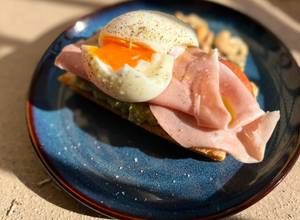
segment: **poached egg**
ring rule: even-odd
[[[160,95],[168,86],[172,78],[173,67],[176,57],[182,53],[188,47],[198,47],[198,40],[193,30],[172,16],[160,12],[150,11],[134,11],[122,15],[114,19],[101,30],[98,41],[99,46],[82,46],[82,53],[84,66],[90,80],[93,83],[103,92],[118,100],[128,102],[146,102]]]

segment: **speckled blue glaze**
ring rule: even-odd
[[[32,118],[29,125],[34,131],[40,146],[35,145],[38,153],[52,175],[56,175],[56,180],[70,186],[78,193],[88,199],[90,203],[82,200],[61,184],[72,195],[86,204],[94,203],[99,205],[98,210],[118,216],[105,210],[112,210],[116,213],[121,213],[129,217],[139,217],[161,219],[182,219],[208,217],[221,213],[225,215],[242,209],[240,205],[258,196],[262,197],[270,188],[270,184],[279,181],[287,167],[299,151],[299,103],[296,99],[299,95],[300,77],[298,68],[287,49],[269,32],[252,20],[230,9],[207,2],[184,1],[184,4],[173,1],[160,1],[164,3],[133,2],[102,10],[77,22],[73,27],[60,35],[48,49],[40,62],[33,80],[29,99],[32,106],[29,113]],[[53,65],[55,57],[65,45],[90,36],[99,28],[115,17],[125,12],[139,9],[159,10],[171,13],[178,10],[197,13],[206,19],[213,31],[217,32],[225,28],[242,37],[250,47],[250,54],[247,62],[246,73],[260,88],[259,102],[264,110],[281,109],[281,119],[268,145],[264,162],[257,164],[242,164],[228,156],[224,162],[215,163],[176,146],[144,131],[77,95],[58,83],[57,77],[63,72]]]

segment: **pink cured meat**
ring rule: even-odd
[[[194,115],[199,126],[210,128],[226,128],[230,121],[231,117],[222,100],[221,94],[219,91],[219,73],[218,56],[217,51],[210,56],[195,49],[190,52],[186,52],[176,60],[173,72],[173,79],[167,89],[159,96],[153,100],[150,101],[150,103],[168,107],[184,112],[188,114]]]
[[[97,39],[98,41],[97,35],[94,35],[93,37],[86,40],[82,40],[77,42],[77,43],[66,45],[59,54],[56,58],[55,63],[56,66],[62,69],[70,72],[84,79],[89,80],[85,70],[84,67],[82,56],[81,46],[84,45],[92,45],[97,46]]]
[[[81,47],[82,43],[80,41],[79,43],[73,44],[68,45],[64,47],[60,54],[57,57],[55,61],[55,65],[60,68],[75,74],[87,80],[87,76],[84,69],[83,64],[82,58]]]
[[[222,129],[216,130],[215,129],[199,128],[199,127],[193,117],[182,112],[156,105],[150,105],[151,111],[162,128],[177,142],[182,146],[187,148],[194,147],[201,147],[214,148],[226,151],[238,160],[245,163],[251,163],[260,162],[263,158],[266,144],[272,133],[280,116],[278,111],[268,112],[243,127],[239,130],[231,129],[226,130]]]
[[[217,55],[216,51],[209,55],[205,54],[199,49],[191,49],[178,58],[174,67],[174,77],[167,89],[159,96],[153,100],[151,100],[150,109],[161,127],[177,142],[184,147],[188,148],[193,147],[203,147],[220,149],[226,151],[238,160],[247,163],[253,163],[261,161],[264,155],[265,146],[271,135],[280,117],[279,111],[269,112],[265,113],[259,106],[256,100],[239,79],[232,71],[216,59]],[[179,95],[181,91],[185,91],[184,95]],[[224,108],[227,114],[223,114]],[[225,107],[223,100],[227,103]],[[216,124],[219,120],[220,124]]]
[[[169,86],[161,95],[150,101],[150,103],[171,108],[194,116],[198,123],[198,126],[207,128],[222,129],[237,127],[244,125],[258,117],[264,113],[260,108],[256,100],[239,79],[228,67],[218,61],[218,54],[216,50],[210,56],[199,49],[191,49],[176,60],[174,67],[174,76]],[[224,106],[224,101],[230,105],[231,112]]]
[[[239,79],[227,66],[220,62],[219,61],[220,69],[220,92],[224,100],[229,104],[232,111],[233,116],[231,121],[229,125],[230,128],[237,128],[247,124],[260,116],[264,114],[264,111],[260,109],[259,105],[256,100],[256,99],[251,93],[243,84]]]

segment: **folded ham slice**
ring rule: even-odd
[[[76,74],[78,76],[87,80],[88,80],[88,78],[86,72],[85,73],[82,57],[81,45],[97,45],[97,35],[95,35],[87,40],[82,40],[77,42],[77,43],[66,45],[55,59],[55,65],[60,68],[72,73]]]
[[[174,66],[172,82],[168,88],[158,97],[150,101],[150,103],[157,104],[181,111],[195,116],[199,126],[210,128],[226,128],[231,119],[230,113],[227,110],[222,100],[221,94],[219,91],[219,64],[217,51],[211,56],[197,50],[191,50],[190,53],[185,53],[178,58]]]
[[[255,98],[236,75],[226,66],[218,61],[218,53],[215,49],[210,56],[199,49],[191,49],[177,59],[175,63],[173,73],[174,73],[172,81],[169,86],[161,95],[150,101],[151,104],[155,104],[184,112],[193,115],[197,121],[199,127],[203,127],[217,129],[225,129],[235,127],[239,127],[248,123],[264,113],[260,108]]]
[[[238,160],[245,163],[253,163],[260,162],[264,156],[265,146],[270,137],[279,118],[279,111],[267,112],[260,117],[238,130],[228,129],[230,130],[218,129],[218,130],[199,127],[193,116],[168,108],[156,105],[150,105],[151,111],[157,120],[160,126],[178,143],[182,146],[187,148],[196,147],[203,147],[223,150],[230,154]]]
[[[255,98],[237,76],[226,66],[218,61],[218,52],[214,50],[210,56],[199,49],[191,49],[178,58],[174,67],[174,77],[167,89],[162,94],[151,101],[150,107],[151,111],[157,120],[159,124],[172,138],[185,148],[198,147],[214,148],[226,151],[238,160],[245,163],[253,163],[261,161],[263,158],[266,144],[270,137],[280,117],[279,111],[269,112],[265,113],[259,106]]]

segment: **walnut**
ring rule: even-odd
[[[206,52],[210,52],[213,46],[217,48],[222,56],[226,57],[230,61],[236,64],[244,70],[248,53],[248,47],[246,43],[240,38],[235,36],[232,36],[230,32],[226,30],[219,32],[214,38],[214,34],[210,30],[207,22],[201,18],[197,15],[192,13],[193,14],[186,15],[179,11],[175,13],[176,17],[193,28],[195,29],[199,43],[200,43],[200,48]]]
[[[206,52],[209,53],[211,51],[214,38],[214,34],[212,32],[208,32],[205,38],[203,39],[200,47]],[[197,33],[198,35],[198,30]]]
[[[185,15],[181,12],[176,12],[175,15],[176,17],[185,23],[189,25],[193,28],[195,29],[199,43],[200,43],[200,48],[204,50],[205,52],[209,52],[211,50],[213,42],[214,35],[213,34],[209,29],[208,23],[197,15],[192,13],[193,14]]]
[[[187,24],[191,25],[192,27],[196,29],[197,28],[200,26],[206,27],[206,31],[208,31],[208,25],[206,21],[201,18],[197,15],[192,13],[193,14],[185,15],[181,12],[180,13],[179,11],[175,13],[175,16],[180,20]]]
[[[249,50],[247,45],[241,38],[234,36],[232,36],[230,32],[228,30],[224,30],[224,31],[219,32],[216,36],[214,40],[214,45],[224,57],[228,59],[229,61],[233,62],[239,66],[244,70],[248,53]]]

